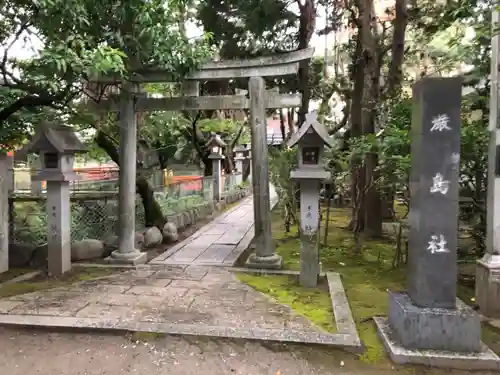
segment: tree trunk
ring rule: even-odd
[[[362,102],[364,87],[364,61],[362,55],[361,31],[358,31],[356,43],[356,47],[353,58],[353,65],[352,78],[354,84],[351,101],[350,120],[350,137],[354,138],[362,136]],[[363,191],[365,178],[364,168],[361,160],[352,159],[350,162],[351,186],[350,194],[351,196],[352,214],[351,222],[348,227],[355,232],[364,230],[364,195]]]
[[[300,0],[298,3],[300,14],[299,18],[298,49],[304,49],[308,47],[312,36],[315,30],[316,22],[316,9],[314,0],[304,0],[303,5]],[[298,91],[302,94],[301,101],[301,105],[298,116],[298,127],[300,127],[305,120],[305,116],[308,111],[310,98],[309,77],[309,60],[299,62],[298,83]]]
[[[146,226],[157,226],[162,229],[167,220],[164,217],[160,206],[154,197],[154,192],[146,178],[137,174],[136,179],[136,183],[137,193],[140,195],[144,209],[145,215],[145,222]],[[96,144],[103,149],[114,162],[119,166],[119,153],[114,143],[114,141],[101,131],[98,131],[95,137]]]
[[[379,99],[380,63],[379,56],[381,52],[380,47],[375,34],[376,30],[373,24],[373,0],[360,0],[361,35],[363,48],[364,68],[364,87],[362,99],[362,130],[364,135],[371,134],[375,134],[376,108],[376,104]],[[366,195],[364,203],[365,213],[365,232],[371,236],[382,236],[382,228],[381,199],[378,184],[379,172],[377,171],[378,159],[377,150],[373,149],[368,152],[365,157],[366,177],[364,190]]]
[[[286,145],[285,144],[285,141],[287,138],[286,130],[285,125],[285,117],[283,111],[284,110],[280,108],[279,110],[280,124],[280,129],[283,141],[282,146]]]

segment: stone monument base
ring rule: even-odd
[[[402,346],[395,338],[394,330],[390,326],[387,318],[379,317],[374,317],[374,319],[379,337],[381,340],[392,361],[399,364],[412,364],[443,368],[449,368],[467,370],[500,370],[500,359],[495,353],[481,342],[481,352],[457,352],[442,350],[409,349]]]
[[[500,318],[500,265],[499,260],[500,256],[486,254],[484,258],[477,261],[476,272],[476,289],[475,293],[476,297],[476,302],[480,309],[481,314],[489,318]]]
[[[266,257],[257,256],[254,252],[249,257],[246,262],[246,267],[250,268],[259,269],[282,269],[282,257],[276,254]]]
[[[106,263],[117,264],[132,265],[145,264],[147,261],[147,253],[140,252],[138,249],[132,252],[124,253],[118,251],[120,250],[114,250],[109,257],[105,258]]]
[[[419,349],[448,350],[462,352],[479,352],[481,348],[480,339],[481,327],[479,315],[471,308],[458,299],[456,309],[433,308],[423,308],[416,306],[406,293],[395,293],[389,292],[389,310],[388,321],[395,334],[395,338],[404,348]]]

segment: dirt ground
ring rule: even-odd
[[[63,332],[56,333],[37,330],[17,330],[0,328],[0,373],[12,375],[98,375],[135,374],[168,374],[185,375],[189,374],[220,375],[230,374],[235,375],[313,375],[333,374],[340,375],[361,374],[357,369],[350,369],[350,361],[342,362],[329,355],[318,355],[325,352],[323,348],[301,348],[295,351],[293,347],[231,340],[217,340],[201,338],[185,338],[170,336],[149,339],[127,336]],[[363,374],[386,375],[384,370],[363,371]]]
[[[168,336],[156,337],[150,334],[126,335],[95,333],[51,332],[43,330],[23,330],[0,327],[0,374],[17,375],[114,375],[123,374],[228,375],[392,375],[440,375],[491,374],[487,372],[474,372],[440,370],[421,367],[394,366],[388,362],[384,364],[372,365],[362,363],[352,355],[343,351],[325,347],[296,345],[285,345],[237,340]]]

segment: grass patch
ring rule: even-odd
[[[0,274],[0,284],[7,281],[11,280],[19,276],[35,271],[34,269],[20,268],[12,268],[7,271],[3,273]]]
[[[304,288],[299,285],[296,277],[285,275],[257,275],[242,273],[237,273],[237,277],[242,281],[256,290],[272,297],[282,304],[287,305],[299,314],[304,316],[317,325],[330,332],[336,332],[336,328],[333,316],[330,297],[328,292],[327,286],[322,288]]]
[[[90,280],[100,277],[111,275],[122,271],[122,270],[110,268],[79,267],[77,268],[73,268],[73,270],[59,278],[48,277],[47,275],[40,275],[30,280],[20,282],[2,286],[0,288],[0,298],[50,289],[78,282]]]
[[[366,352],[360,357],[361,361],[372,364],[388,364],[387,356],[382,344],[378,339],[374,322],[371,318],[375,316],[386,316],[388,309],[388,290],[405,290],[405,268],[392,269],[392,260],[395,249],[395,243],[392,238],[376,239],[362,239],[362,251],[360,255],[353,254],[354,240],[352,233],[347,228],[351,212],[349,208],[332,208],[330,213],[329,228],[326,244],[324,242],[325,214],[321,226],[321,240],[320,259],[324,271],[331,271],[338,272],[341,276],[360,337],[366,347]],[[297,226],[292,226],[290,233],[285,233],[282,216],[279,211],[272,211],[272,231],[278,254],[282,256],[286,268],[295,270],[299,270],[300,250],[300,242],[297,236]],[[484,342],[493,350],[500,354],[500,331],[484,323],[482,333]],[[474,290],[469,287],[458,285],[458,295],[465,303],[473,303]]]

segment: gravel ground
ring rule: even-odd
[[[310,348],[227,340],[220,340],[192,337],[187,338],[168,336],[157,338],[122,336],[107,334],[70,333],[66,332],[58,333],[36,330],[19,330],[0,328],[0,374],[17,375],[84,375],[136,373],[143,375],[166,374],[185,375],[189,374],[220,375],[232,374],[237,375],[277,375],[314,375],[333,374],[339,375],[360,374],[356,369],[348,369],[358,361],[352,360],[340,361],[322,348]],[[387,375],[385,370],[362,372],[368,374]],[[350,355],[334,351],[336,353],[350,357]]]
[[[146,334],[132,335],[119,335],[95,333],[50,332],[43,330],[23,330],[0,327],[0,375],[108,375],[129,374],[152,375],[158,374],[193,375],[327,375],[421,375],[442,375],[491,374],[487,372],[474,372],[437,370],[420,367],[396,367],[388,362],[375,365],[364,364],[354,356],[345,352],[326,347],[295,345],[284,345],[236,340],[170,336],[156,337]]]

